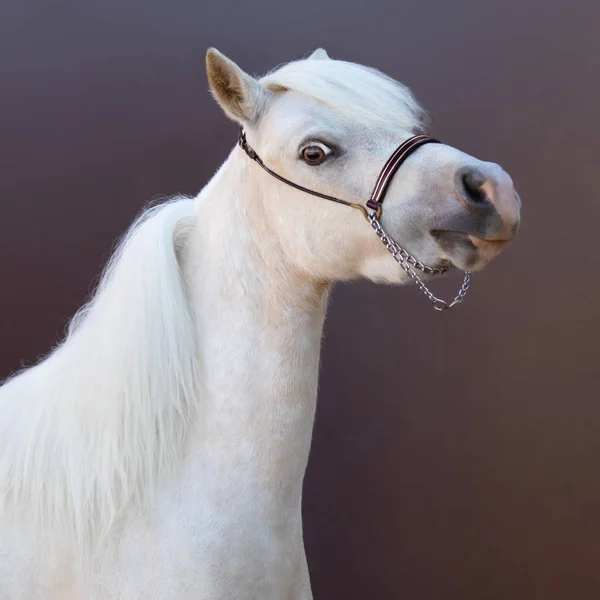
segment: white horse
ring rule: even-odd
[[[238,146],[195,199],[176,199],[145,211],[125,236],[91,301],[74,317],[65,340],[39,364],[12,377],[0,389],[0,598],[4,600],[77,599],[306,599],[312,597],[302,536],[301,499],[315,410],[320,345],[328,294],[332,282],[362,277],[398,285],[412,279],[401,269],[377,236],[361,214],[379,172],[396,147],[420,129],[422,112],[408,89],[373,69],[329,58],[323,49],[256,80],[214,49],[207,52],[207,73],[212,93],[226,114],[244,127],[248,144],[274,173],[311,190],[352,202],[357,211],[292,187],[267,173]],[[429,143],[412,154],[390,182],[380,222],[390,236],[425,265],[480,270],[516,235],[521,205],[508,175],[497,165],[480,161],[446,145]]]

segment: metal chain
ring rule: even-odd
[[[403,269],[415,282],[419,288],[429,299],[436,310],[441,311],[454,307],[462,301],[466,295],[469,288],[471,277],[471,271],[465,271],[465,275],[464,280],[454,300],[448,302],[435,296],[427,287],[423,281],[415,271],[413,266],[427,274],[440,274],[449,271],[451,268],[436,268],[427,266],[414,257],[401,247],[386,233],[378,219],[376,213],[373,213],[368,216],[368,220],[379,238],[388,250]]]

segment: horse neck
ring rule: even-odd
[[[202,406],[204,417],[199,420],[198,442],[202,447],[203,460],[212,460],[214,470],[223,467],[223,475],[233,481],[232,472],[240,475],[239,481],[252,481],[261,488],[299,495],[308,456],[315,410],[320,347],[327,296],[327,286],[314,281],[295,267],[284,251],[270,220],[268,203],[277,201],[249,177],[250,169],[246,159],[235,151],[198,199],[198,216],[196,228],[191,235],[184,267],[194,310],[201,366]]]

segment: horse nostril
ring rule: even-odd
[[[474,169],[469,169],[461,175],[460,180],[464,199],[471,205],[479,207],[487,206],[490,202],[490,200],[484,189],[484,185],[486,182],[486,178],[478,171]]]

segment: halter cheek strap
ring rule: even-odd
[[[248,156],[260,166],[264,170],[272,176],[282,182],[296,189],[315,196],[360,210],[367,219],[369,214],[362,205],[350,202],[306,188],[287,179],[274,172],[268,167],[264,163],[258,155],[247,142],[246,136],[244,130],[240,129],[238,139],[238,143]]]
[[[375,211],[377,220],[381,215],[382,204],[389,185],[395,173],[410,155],[421,146],[428,143],[440,143],[439,141],[426,135],[419,135],[410,138],[398,147],[386,162],[380,173],[372,193],[366,204],[367,207]],[[238,139],[238,143],[245,153],[263,169],[273,177],[296,189],[315,196],[360,210],[365,218],[369,220],[369,215],[365,208],[362,204],[354,203],[312,190],[291,181],[281,176],[270,169],[265,164],[252,147],[248,144],[244,130],[240,128]]]
[[[449,302],[436,297],[427,287],[414,269],[417,269],[427,274],[438,274],[446,272],[450,268],[442,267],[428,267],[396,243],[385,231],[380,222],[383,202],[390,183],[395,173],[410,155],[423,145],[430,143],[440,143],[439,141],[426,135],[419,135],[411,137],[401,144],[388,159],[382,169],[366,206],[374,212],[369,213],[365,207],[361,204],[350,202],[306,188],[287,179],[276,173],[266,166],[260,157],[248,143],[244,130],[240,129],[238,143],[247,155],[269,174],[280,181],[294,188],[317,197],[351,207],[360,211],[370,224],[379,238],[401,267],[429,299],[436,310],[443,311],[460,303],[466,295],[470,282],[470,272],[465,272],[464,281],[455,298]]]

